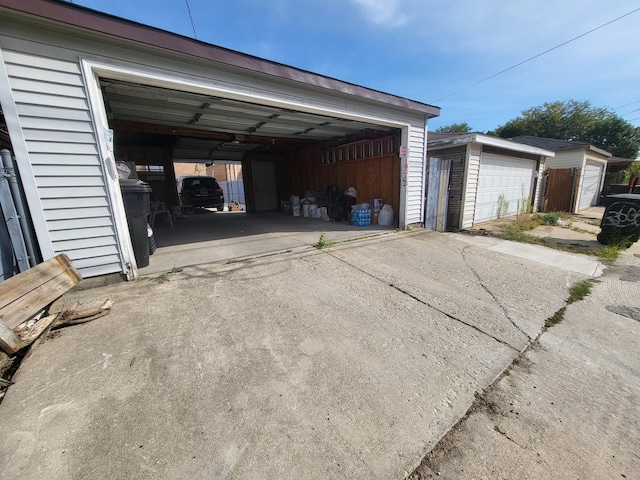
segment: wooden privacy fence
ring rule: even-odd
[[[545,211],[550,212],[554,211],[565,212],[572,212],[575,201],[576,188],[578,179],[580,174],[580,169],[574,168],[569,168],[565,169],[550,169],[546,171],[547,177],[545,191]]]

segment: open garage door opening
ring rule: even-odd
[[[135,176],[150,184],[152,205],[159,205],[170,213],[154,216],[154,237],[159,249],[166,247],[197,256],[191,249],[220,247],[265,233],[290,235],[299,229],[314,236],[336,229],[363,232],[362,228],[350,227],[348,220],[339,224],[288,216],[291,196],[315,196],[318,203],[326,201],[327,187],[336,184],[341,192],[353,186],[358,193],[356,202],[363,203],[375,198],[391,205],[396,213],[395,226],[400,205],[401,174],[399,150],[401,133],[399,129],[312,113],[118,80],[100,78],[100,86],[110,127],[113,131],[115,156],[117,161],[126,163]],[[196,205],[181,193],[179,179],[185,175],[215,178],[225,199],[220,208]],[[192,259],[179,262],[186,265],[199,262]],[[229,251],[228,257],[240,256]]]

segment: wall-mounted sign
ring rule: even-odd
[[[406,158],[407,154],[407,147],[405,146],[400,146],[399,150],[399,154],[400,158]]]

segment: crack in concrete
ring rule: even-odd
[[[425,455],[418,466],[413,471],[409,479],[416,479],[421,478],[420,469],[426,467],[432,470],[433,468],[430,461],[430,455],[446,442],[450,440],[452,433],[462,428],[462,426],[468,419],[473,414],[483,405],[487,410],[487,417],[499,414],[494,403],[486,399],[483,395],[496,389],[501,380],[511,372],[525,358],[529,351],[536,347],[540,347],[540,338],[549,329],[543,328],[515,358],[503,370],[496,378],[479,392],[476,392],[474,401],[462,417],[452,426],[441,437],[429,451]],[[494,430],[504,436],[522,449],[529,450],[511,438],[495,424]],[[566,301],[564,309],[569,304]],[[637,454],[633,453],[636,457],[640,458]],[[610,275],[614,272],[609,272]]]
[[[521,445],[513,439],[497,425],[494,426],[494,431],[495,431],[505,437],[505,438],[524,450],[528,450],[527,448]]]
[[[475,269],[468,262],[465,254],[466,250],[473,247],[472,245],[462,248],[461,255],[464,262],[476,278],[481,286],[491,297],[494,301],[496,305],[500,307],[506,317],[512,325],[530,341],[531,341],[535,338],[532,337],[519,326],[511,317],[504,306],[500,302],[494,294],[488,288],[484,283],[479,275]]]
[[[346,264],[364,274],[395,289],[401,293],[426,306],[444,315],[450,319],[473,329],[480,333],[513,350],[520,353],[519,349],[474,325],[452,315],[404,290],[403,289],[380,278],[371,273],[366,271],[342,258],[336,256],[326,251],[322,252]]]
[[[519,349],[481,329],[478,327],[454,316],[436,307],[408,292],[397,286],[392,284],[388,284],[389,286],[406,295],[418,302],[433,309],[446,316],[450,319],[463,324],[477,331],[510,348],[518,352],[519,352]]]

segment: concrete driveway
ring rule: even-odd
[[[402,478],[414,470],[423,457],[469,408],[476,392],[486,387],[541,330],[544,320],[563,306],[569,285],[587,276],[459,241],[455,236],[424,231],[393,233],[318,250],[302,246],[289,253],[237,262],[193,266],[184,271],[68,294],[67,306],[78,300],[88,307],[111,297],[115,303],[112,314],[90,323],[65,329],[43,343],[21,367],[0,407],[0,459],[3,477],[29,479],[318,478]]]
[[[310,246],[316,244],[322,233],[326,241],[341,241],[390,232],[396,228],[377,225],[365,227],[354,227],[347,223],[329,222],[271,212],[252,213],[238,212],[215,212],[200,208],[196,214],[177,219],[172,228],[166,223],[157,224],[153,231],[159,248],[150,257],[150,265],[140,269],[140,276],[162,273],[174,269],[230,260],[243,257],[249,257]]]
[[[434,479],[461,480],[472,478],[547,479],[612,479],[637,478],[640,470],[640,355],[640,247],[636,243],[593,285],[591,294],[581,301],[569,305],[561,322],[544,332],[501,379],[481,394],[468,413],[428,455],[421,466],[410,478],[414,480]]]

